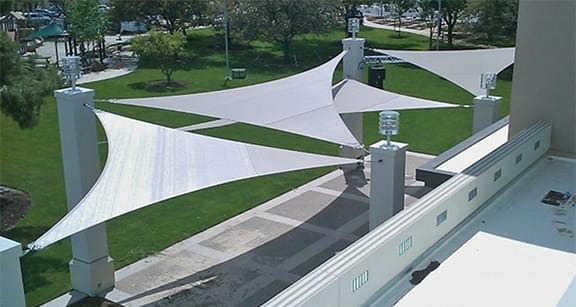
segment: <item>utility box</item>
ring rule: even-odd
[[[232,79],[245,79],[246,77],[246,68],[233,68],[231,69],[232,75]]]
[[[371,86],[381,89],[383,88],[383,82],[385,79],[386,75],[386,71],[384,67],[382,66],[371,66],[369,67],[368,76],[368,84]]]

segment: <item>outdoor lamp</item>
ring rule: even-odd
[[[486,90],[486,97],[490,96],[489,95],[489,91],[495,89],[496,87],[497,74],[492,72],[483,72],[485,73],[481,73],[480,87]]]
[[[386,136],[387,140],[387,147],[391,147],[390,138],[393,135],[397,135],[399,128],[399,118],[400,114],[395,111],[383,111],[379,113],[379,134]]]
[[[76,91],[76,81],[80,76],[81,71],[80,58],[79,56],[67,56],[62,58],[62,72],[64,76],[71,84],[71,90],[72,92]]]

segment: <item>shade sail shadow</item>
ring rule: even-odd
[[[150,288],[118,303],[125,304],[149,297],[154,297],[152,302],[147,298],[147,306],[196,306],[200,305],[221,306],[258,306],[265,302],[363,235],[368,232],[368,198],[353,185],[348,185],[338,196],[312,191],[308,191],[260,214],[255,215],[213,236],[148,267],[145,272],[138,273],[121,280],[117,285],[119,290],[134,293],[138,292],[137,287]],[[160,279],[169,278],[175,276],[173,280],[161,286],[152,286]],[[224,257],[231,254],[238,255],[218,264],[217,257]],[[304,222],[296,227],[288,225],[297,221]]]

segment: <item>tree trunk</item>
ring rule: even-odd
[[[452,23],[447,25],[447,39],[449,48],[452,48],[453,46],[453,31],[455,24],[456,23]]]
[[[290,60],[291,42],[291,40],[285,40],[282,42],[283,52],[283,58],[284,64],[289,64]]]
[[[401,36],[401,24],[402,24],[401,20],[401,16],[399,14],[398,21],[398,38],[402,37]]]

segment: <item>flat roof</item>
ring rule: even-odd
[[[414,286],[409,283],[411,270],[375,301],[372,306],[556,306],[562,301],[563,306],[576,306],[576,216],[576,196],[576,160],[553,157],[547,157],[538,161],[461,228],[427,255],[415,266],[414,270],[425,268],[430,261],[440,261],[440,266],[426,277],[419,285]],[[553,205],[542,202],[551,192],[568,197]]]
[[[463,306],[556,306],[568,288],[576,273],[576,255],[566,252],[527,243],[483,232],[479,232],[447,259],[420,284],[407,294],[395,307],[428,306],[458,307]]]
[[[478,161],[488,154],[508,141],[508,125],[505,126],[490,134],[478,142],[438,166],[436,169],[455,173],[460,173],[470,166]]]

